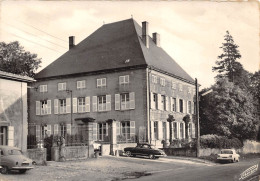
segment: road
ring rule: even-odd
[[[179,180],[184,181],[205,180],[209,181],[220,180],[233,180],[236,175],[238,175],[246,169],[260,161],[260,159],[257,159],[249,161],[242,161],[238,163],[230,164],[224,164],[202,163],[186,160],[163,158],[158,159],[160,160],[152,160],[145,158],[121,157],[105,156],[98,159],[91,159],[71,161],[61,162],[48,162],[48,166],[37,166],[32,170],[29,171],[25,174],[21,174],[13,172],[7,175],[0,175],[0,181],[28,181],[32,180],[43,181],[52,180],[73,181],[71,180],[80,181],[108,181],[131,180],[168,181],[166,180],[177,181]]]

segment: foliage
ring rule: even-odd
[[[253,98],[252,95],[230,82],[226,79],[219,79],[216,84],[212,86],[213,92],[205,97],[201,97],[200,106],[200,118],[201,134],[216,134],[229,137],[230,138],[234,137],[241,140],[250,139],[254,139],[256,135],[256,128],[257,120],[255,119],[254,112]]]
[[[232,138],[230,139],[224,136],[212,135],[202,135],[200,139],[200,144],[201,148],[217,148],[221,149],[226,148],[234,148],[239,149],[237,148],[242,148],[243,146],[242,142],[238,139],[236,138]]]
[[[235,44],[233,38],[229,33],[230,32],[226,31],[226,35],[224,37],[225,42],[224,42],[220,48],[223,49],[223,53],[219,56],[218,57],[219,61],[216,61],[216,66],[212,68],[213,71],[217,71],[219,73],[218,76],[220,78],[227,77],[229,81],[233,82],[234,81],[234,77],[237,73],[237,71],[240,71],[242,67],[242,65],[238,62],[236,62],[236,59],[240,59],[241,57],[239,50],[237,49],[239,46]]]
[[[187,115],[183,117],[183,121],[185,122],[185,125],[189,125],[188,124],[191,120],[190,115],[188,113]]]
[[[3,42],[0,42],[0,70],[3,71],[21,75],[32,77],[34,77],[36,71],[40,66],[41,62],[41,58],[37,58],[37,55],[24,50],[24,48],[20,45],[18,41],[14,41],[14,42],[7,43]]]

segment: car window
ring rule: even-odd
[[[143,148],[149,148],[149,146],[147,145],[143,145]]]
[[[221,153],[224,154],[233,154],[233,151],[229,150],[222,150]]]
[[[11,155],[22,155],[22,152],[19,150],[8,150],[8,154]]]

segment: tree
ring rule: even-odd
[[[7,43],[3,42],[0,42],[0,70],[3,71],[21,75],[32,77],[34,77],[36,71],[40,66],[41,62],[41,58],[37,58],[37,55],[24,50],[24,47],[20,46],[19,42],[18,41],[14,41],[14,42]]]
[[[226,35],[224,37],[225,42],[224,42],[220,48],[223,49],[223,53],[219,56],[218,57],[219,61],[216,61],[217,66],[213,67],[212,69],[213,71],[217,71],[219,73],[217,77],[218,78],[220,78],[227,77],[230,82],[234,82],[235,77],[237,74],[240,75],[239,72],[240,71],[243,69],[242,65],[238,62],[236,60],[241,58],[241,56],[238,49],[236,49],[240,46],[237,46],[234,42],[233,37],[228,33],[230,32],[226,31]]]
[[[208,96],[201,97],[200,106],[201,133],[202,134],[215,134],[232,138],[237,138],[241,140],[252,139],[256,138],[256,125],[257,121],[255,118],[254,113],[253,96],[246,91],[243,90],[238,86],[231,82],[229,82],[227,78],[223,78],[218,80],[214,86],[212,87],[213,91],[212,93],[207,95]]]

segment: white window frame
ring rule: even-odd
[[[77,89],[81,89],[86,88],[86,81],[84,80],[80,80],[82,81],[77,81]]]
[[[171,83],[172,83],[172,87],[171,85],[172,89],[176,89],[176,84],[173,80]]]
[[[66,104],[67,106],[66,101],[66,99],[59,99],[59,112],[60,114],[64,114],[67,113],[66,108]]]
[[[152,83],[155,83],[156,85],[157,81],[157,76],[156,75],[152,75]]]
[[[85,97],[79,97],[77,103],[78,101],[77,107],[78,105],[78,113],[82,113],[86,112],[85,99]]]
[[[48,91],[48,86],[46,85],[40,85],[39,88],[40,88],[40,92],[43,92],[41,93],[46,92]]]
[[[58,91],[65,91],[66,89],[66,82],[61,82],[63,83],[58,83]]]
[[[97,79],[97,87],[106,87],[106,78],[99,78],[101,79]]]
[[[48,110],[48,103],[47,105],[48,101],[47,100],[43,100],[41,101],[40,102],[40,111],[41,115],[47,115],[47,110],[48,112],[47,108]]]
[[[120,98],[121,110],[129,110],[130,108],[130,94],[128,93],[122,93],[124,94],[120,94]]]
[[[167,107],[166,95],[165,97],[165,95],[161,95],[161,102],[162,110],[165,111],[166,111]]]
[[[130,80],[129,82],[129,75],[125,75],[123,76],[119,76],[119,83],[120,85],[125,84],[129,84]]]
[[[99,112],[106,111],[106,95],[100,95],[102,96],[97,96],[98,110]]]
[[[165,86],[166,85],[165,81],[166,83],[165,78],[160,78],[160,84],[161,86]]]
[[[102,141],[104,141],[105,136],[109,135],[108,134],[108,124],[106,123],[97,123],[97,140]]]

